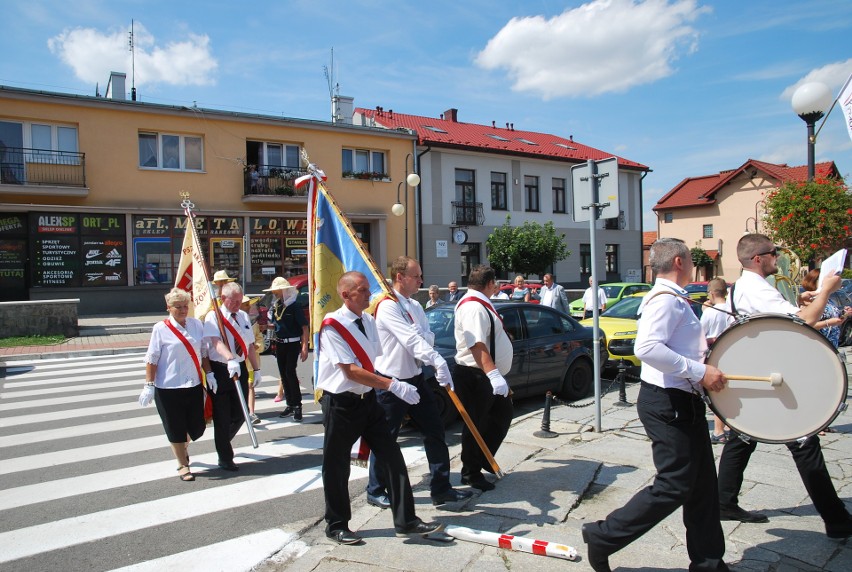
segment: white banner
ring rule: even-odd
[[[844,120],[851,139],[852,139],[852,75],[850,75],[840,94],[838,100],[844,115]]]

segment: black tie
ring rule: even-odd
[[[366,332],[361,318],[359,317],[354,320],[354,322],[362,334],[366,337]]]
[[[243,354],[242,348],[237,339],[235,339],[234,342],[236,346],[235,353],[236,351],[237,356],[242,356]],[[231,313],[231,317],[235,324],[239,327],[239,323],[237,319],[237,314],[235,313]]]

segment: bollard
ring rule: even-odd
[[[534,436],[542,438],[553,438],[557,436],[557,433],[550,431],[550,411],[553,400],[552,392],[548,391],[546,395],[545,407],[543,413],[541,430],[534,432]]]
[[[619,400],[615,404],[616,406],[623,407],[629,407],[633,405],[627,401],[626,394],[625,380],[627,367],[623,359],[619,361],[617,379],[619,383]]]

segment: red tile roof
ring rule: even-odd
[[[735,177],[744,172],[749,168],[757,169],[765,175],[776,180],[779,184],[788,181],[807,181],[807,166],[797,166],[791,167],[785,164],[775,164],[749,159],[741,166],[735,169],[723,171],[718,174],[687,178],[682,181],[659,200],[652,210],[656,211],[666,209],[702,206],[715,203],[715,193]],[[815,164],[815,176],[819,177],[840,176],[837,168],[833,161]]]
[[[455,121],[457,110],[449,110],[444,115],[449,118],[435,118],[404,114],[378,109],[355,108],[355,113],[364,116],[370,124],[374,120],[377,126],[393,129],[403,128],[412,130],[418,134],[418,144],[439,147],[449,147],[489,151],[499,153],[564,160],[575,163],[581,163],[590,159],[599,160],[613,157],[613,154],[584,145],[573,140],[549,134],[514,129],[512,124],[506,127],[490,126]],[[619,167],[648,170],[647,166],[618,156]]]
[[[653,243],[653,242],[657,240],[657,231],[650,231],[648,232],[643,232],[643,247],[651,248],[650,247]]]

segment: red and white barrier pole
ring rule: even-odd
[[[506,534],[501,534],[485,531],[479,531],[464,527],[450,525],[445,528],[444,532],[454,538],[500,548],[545,556],[549,556],[572,560],[579,554],[575,548],[565,545],[541,540],[534,540]]]

